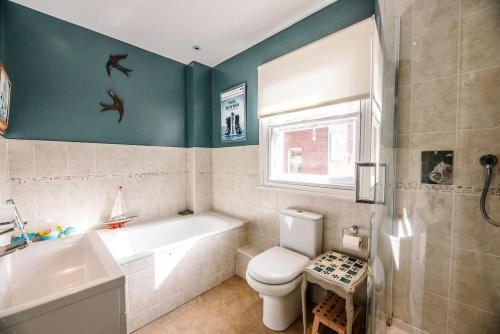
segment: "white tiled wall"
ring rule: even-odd
[[[97,222],[105,220],[109,218],[118,188],[122,185],[125,203],[129,214],[139,215],[141,219],[152,218],[171,215],[187,207],[186,182],[187,174],[186,149],[143,146],[17,140],[1,140],[0,145],[0,155],[8,158],[0,164],[0,183],[4,199],[10,195],[18,206],[23,219],[28,220],[30,229],[36,230],[57,225],[73,226],[82,231],[95,227]]]
[[[370,221],[370,206],[365,204],[358,204],[329,197],[308,195],[286,191],[268,190],[258,186],[258,145],[213,149],[212,155],[213,161],[213,207],[215,211],[227,214],[250,221],[248,227],[250,244],[264,250],[278,244],[279,240],[279,210],[291,207],[317,212],[325,215],[323,247],[324,250],[334,249],[366,258]],[[364,244],[362,252],[353,252],[342,249],[341,242],[342,228],[354,225],[359,225]]]
[[[305,195],[288,191],[269,190],[258,186],[258,146],[244,146],[228,148],[174,148],[122,145],[16,140],[1,140],[0,147],[8,158],[0,164],[0,185],[4,198],[11,196],[16,202],[24,219],[29,221],[31,229],[47,228],[58,224],[75,226],[82,231],[96,226],[96,222],[108,220],[119,185],[123,187],[124,200],[129,214],[138,214],[142,219],[168,216],[188,207],[197,212],[210,209],[249,221],[249,244],[263,250],[279,243],[279,211],[284,208],[291,207],[314,211],[323,214],[325,218],[323,248],[342,251],[363,257],[367,256],[370,215],[370,206],[322,196]],[[364,244],[362,252],[350,252],[342,249],[341,244],[342,229],[354,224],[359,225]]]
[[[212,209],[212,176],[213,172],[212,163],[212,148],[189,148],[187,151],[187,167],[188,171],[187,186],[187,197],[188,207],[195,212],[207,211]]]

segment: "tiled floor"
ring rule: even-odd
[[[257,293],[251,289],[243,279],[236,276],[176,309],[152,323],[138,330],[133,334],[174,334],[178,333],[193,334],[215,334],[219,333],[238,334],[277,333],[266,328],[262,323],[262,302]],[[300,316],[295,322],[285,333],[303,334],[302,318]]]

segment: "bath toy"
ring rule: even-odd
[[[77,230],[73,227],[68,227],[63,230],[63,232],[64,236],[68,236],[75,233],[76,231]]]
[[[38,234],[42,240],[48,240],[55,239],[59,237],[60,231],[54,230],[55,231],[48,230],[44,230],[46,231],[40,231]]]

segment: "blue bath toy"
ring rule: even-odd
[[[66,236],[68,236],[72,234],[76,233],[76,229],[73,227],[68,227],[64,229],[63,234]]]

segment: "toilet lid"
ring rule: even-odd
[[[304,268],[309,263],[309,258],[293,251],[277,246],[267,250],[251,259],[247,268],[248,272],[253,278],[262,283],[271,284],[282,284],[290,282],[302,273]]]

